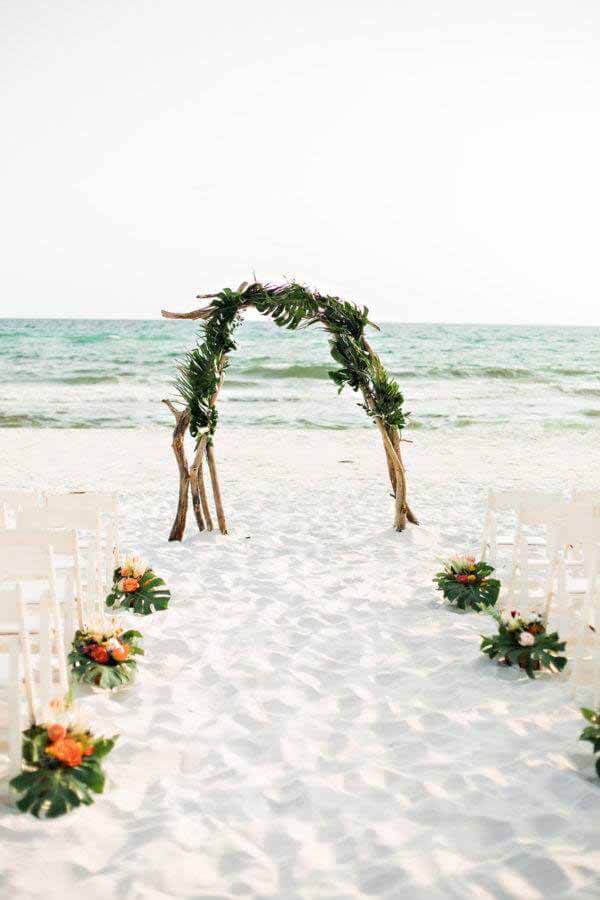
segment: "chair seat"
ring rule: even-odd
[[[0,644],[3,637],[12,637],[18,635],[18,628],[14,622],[4,621],[0,618]],[[26,616],[25,621],[25,628],[29,634],[39,634],[39,621],[37,617],[31,616]]]
[[[586,593],[588,588],[588,579],[581,577],[568,577],[566,586],[568,594],[582,595]]]
[[[531,546],[546,547],[546,538],[540,536],[527,535],[527,544]],[[514,546],[514,537],[506,535],[498,537],[496,543],[500,546]]]

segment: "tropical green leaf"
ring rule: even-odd
[[[118,606],[122,608],[129,609],[140,615],[146,615],[167,609],[171,596],[170,592],[163,579],[156,575],[150,568],[142,576],[139,580],[139,588],[133,592],[122,592],[118,586],[120,579],[119,569],[115,571],[115,579],[112,590],[105,600],[108,607]]]
[[[456,573],[451,573],[446,571],[438,573],[432,581],[437,584],[437,588],[449,602],[464,610],[470,609],[478,612],[491,607],[496,604],[501,586],[499,580],[488,578],[494,570],[489,564],[482,562],[474,563],[472,574],[476,581],[472,583],[461,583],[456,580]]]
[[[20,795],[16,801],[17,808],[23,812],[28,812],[37,817],[55,818],[63,815],[82,804],[88,805],[93,802],[93,793],[102,793],[105,783],[105,777],[100,761],[114,746],[116,738],[95,738],[92,754],[84,758],[79,766],[66,766],[47,755],[36,765],[32,765],[25,753],[25,748],[37,743],[41,732],[45,734],[44,743],[48,741],[46,728],[40,726],[33,726],[23,733],[24,763],[26,770],[13,778],[10,782],[10,787],[16,794]]]
[[[368,309],[330,295],[322,295],[296,282],[281,285],[243,284],[243,290],[224,289],[212,298],[203,318],[197,346],[185,355],[178,369],[176,388],[190,411],[190,433],[197,438],[205,432],[212,439],[218,420],[215,397],[228,361],[228,354],[236,349],[234,333],[241,321],[241,311],[251,305],[261,314],[272,319],[277,326],[293,330],[319,323],[329,332],[331,354],[339,368],[328,373],[340,391],[346,386],[355,391],[362,391],[366,401],[362,405],[370,418],[376,418],[389,428],[404,428],[408,415],[403,410],[404,399],[398,385],[386,372],[378,357],[371,352],[364,338],[365,327],[372,325],[368,317]],[[117,603],[113,598],[109,605]]]
[[[520,665],[529,677],[533,679],[536,671],[535,664],[539,663],[540,667],[561,672],[567,664],[567,658],[561,655],[565,651],[566,643],[559,640],[558,634],[543,631],[534,635],[534,644],[524,646],[519,643],[519,636],[522,632],[518,629],[508,629],[502,621],[496,618],[499,632],[495,635],[483,637],[480,648],[491,659],[498,658],[505,661],[511,665]]]

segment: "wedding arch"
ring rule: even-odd
[[[171,541],[182,539],[186,523],[189,494],[199,530],[213,530],[213,523],[207,496],[203,463],[207,462],[219,529],[223,535],[228,533],[217,470],[214,441],[218,420],[217,403],[230,353],[236,349],[234,334],[242,319],[242,312],[251,306],[279,326],[294,330],[319,323],[328,333],[332,358],[340,366],[328,373],[340,391],[347,386],[363,395],[363,403],[359,404],[377,427],[382,437],[394,502],[394,529],[403,532],[407,522],[419,524],[407,502],[407,481],[401,454],[401,433],[407,417],[403,410],[404,398],[395,380],[389,377],[379,358],[365,338],[365,327],[379,328],[368,319],[368,309],[332,296],[322,295],[296,282],[277,285],[244,282],[236,291],[226,288],[217,293],[198,295],[197,299],[211,300],[205,307],[186,313],[161,312],[164,318],[203,320],[197,347],[187,353],[180,367],[176,383],[181,401],[163,400],[175,417],[172,445],[179,471],[179,495],[176,515],[169,537]],[[191,467],[186,458],[184,439],[188,428],[197,444]]]

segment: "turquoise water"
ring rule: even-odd
[[[406,398],[406,408],[412,412],[411,429],[474,428],[505,425],[537,425],[547,428],[591,429],[600,427],[600,328],[570,328],[464,325],[405,325],[390,322],[369,336],[372,344],[400,384]],[[177,395],[172,385],[176,366],[183,352],[194,344],[197,325],[186,321],[0,320],[0,427],[132,427],[155,424],[172,425],[172,416],[159,400]],[[232,355],[220,406],[222,424],[344,429],[370,426],[353,393],[345,391],[339,399],[327,373],[331,366],[326,335],[316,327],[295,333],[284,331],[268,322],[247,321],[238,331],[238,352]]]

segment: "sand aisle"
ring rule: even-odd
[[[95,806],[47,824],[0,806],[0,897],[159,900],[167,897],[299,900],[388,900],[594,898],[600,896],[600,783],[594,778],[591,752],[577,740],[582,724],[565,681],[544,678],[533,684],[518,672],[501,670],[478,653],[481,618],[440,609],[431,581],[440,553],[475,549],[487,485],[593,486],[600,468],[600,446],[593,432],[519,434],[515,439],[500,431],[422,432],[407,453],[412,503],[425,525],[400,536],[391,532],[392,508],[379,439],[372,431],[224,431],[219,444],[223,488],[232,528],[230,537],[190,533],[184,544],[167,544],[177,484],[167,431],[2,431],[0,485],[52,489],[100,488],[118,490],[123,498],[122,548],[140,551],[169,582],[174,596],[171,610],[136,622],[145,635],[147,655],[135,689],[112,698],[86,694],[83,699],[101,730],[122,732],[119,744],[107,763],[111,784]]]

